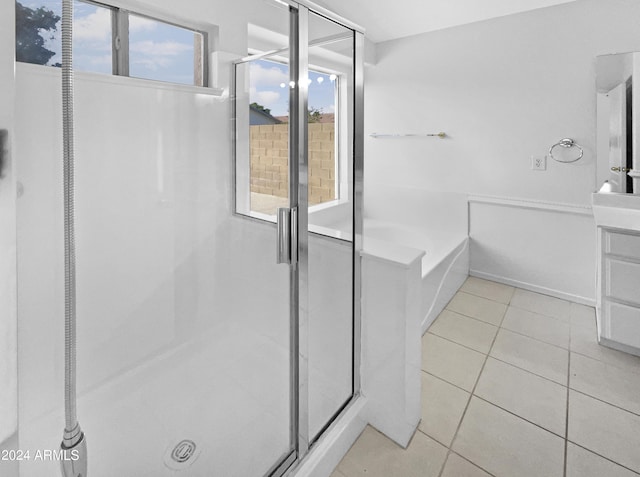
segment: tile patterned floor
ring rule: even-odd
[[[408,448],[403,449],[369,426],[333,472],[332,477],[560,477],[640,477],[640,358],[599,346],[596,339],[595,313],[593,308],[488,281],[470,277],[423,337],[422,386],[422,421]]]

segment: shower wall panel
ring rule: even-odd
[[[16,261],[15,257],[16,241],[15,235],[16,223],[15,204],[16,200],[15,177],[15,163],[11,149],[11,139],[14,132],[13,122],[14,98],[13,38],[14,34],[14,17],[13,4],[4,1],[0,6],[0,71],[0,150],[0,383],[0,449],[2,449],[5,441],[16,432],[17,420],[16,307]]]
[[[228,155],[224,134],[225,110],[213,96],[150,88],[142,84],[126,85],[119,79],[79,75],[76,83],[78,295],[78,314],[92,320],[90,330],[79,320],[79,353],[90,351],[81,347],[90,346],[95,358],[89,373],[84,362],[79,363],[81,387],[89,388],[130,367],[149,354],[160,351],[193,329],[209,307],[187,296],[200,282],[212,284],[214,245],[211,239],[216,230],[216,219],[225,220],[224,205],[229,185],[220,181]],[[30,336],[44,339],[57,330],[62,288],[54,285],[62,273],[61,251],[61,203],[59,149],[59,71],[19,64],[18,103],[27,106],[18,110],[17,152],[21,158],[19,178],[26,192],[19,202],[20,230],[21,307],[24,317],[33,317],[35,328],[28,330]],[[38,383],[56,374],[35,363],[33,371],[25,374]],[[40,353],[24,352],[24,365]],[[113,346],[128,352],[111,354]],[[28,318],[21,323],[26,327],[32,325]]]
[[[223,335],[232,344],[244,333],[276,339],[288,348],[288,321],[265,316],[265,304],[287,287],[287,269],[273,277],[268,270],[274,266],[275,234],[270,228],[237,220],[230,215],[230,145],[228,139],[228,109],[225,99],[185,90],[158,87],[135,80],[78,74],[76,80],[76,147],[78,310],[78,376],[79,412],[97,441],[95,417],[109,415],[123,398],[113,394],[126,378],[151,370],[156,362],[210,337],[212,367],[242,360],[246,366],[236,368],[240,381],[248,380],[250,346],[245,350],[224,348]],[[20,350],[20,393],[21,446],[36,449],[56,448],[60,439],[62,416],[63,351],[62,216],[59,105],[59,70],[18,64],[17,115],[18,131],[15,148],[20,157],[19,179],[25,191],[19,202]],[[288,406],[288,354],[283,352],[283,388],[270,398],[273,406],[281,399]],[[23,465],[24,475],[52,475],[54,463]],[[288,310],[286,297],[268,314],[287,317]],[[100,410],[92,406],[109,393],[114,399]],[[145,383],[133,382],[131,392],[136,395]],[[254,362],[270,362],[254,355]],[[142,431],[145,425],[132,424]]]

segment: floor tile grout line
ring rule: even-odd
[[[510,306],[517,309],[534,313],[553,319],[560,322],[566,323],[570,323],[570,314],[569,316],[569,320],[564,320],[561,318],[543,313],[537,310],[533,310],[516,305],[511,304],[508,306]]]
[[[603,459],[633,473],[633,474],[640,475],[640,472],[634,470],[601,454],[593,450],[588,448],[581,444],[575,442],[567,438],[568,443],[570,443],[599,457]]]
[[[450,456],[452,452],[450,448],[451,447],[447,447],[447,453],[445,457],[445,459],[437,475],[438,477],[442,477],[442,475],[445,469]]]
[[[582,328],[588,328],[593,329],[597,328],[597,320],[595,314],[595,308],[593,317],[589,317],[588,320],[584,318],[575,318],[574,320],[574,315],[570,315],[570,324],[573,326],[578,326]],[[584,323],[586,321],[591,321],[588,325]]]
[[[444,309],[448,311],[464,317],[472,319],[481,323],[487,324],[519,335],[529,338],[538,342],[550,345],[563,350],[569,350],[568,345],[566,348],[540,339],[523,333],[518,331],[513,330],[502,326],[503,325],[496,325],[487,321],[471,316],[456,311],[449,308]],[[430,333],[440,337],[445,338],[433,332],[430,332],[428,328],[425,333]],[[558,320],[554,320],[556,321],[570,325],[569,323]],[[551,318],[545,315],[541,315],[549,318]],[[501,324],[504,320],[504,316],[501,322]],[[461,345],[462,346],[468,347],[469,346]],[[511,306],[510,304],[506,306]],[[461,344],[456,342],[455,342],[457,344]],[[451,339],[450,341],[454,342]],[[434,322],[435,324],[435,319]],[[473,348],[468,348],[471,349]],[[478,350],[473,350],[476,351]]]
[[[618,369],[640,375],[640,368],[638,371],[634,371],[626,367],[606,361],[585,353],[569,349],[570,352],[595,360]],[[634,365],[634,367],[640,367],[640,362]],[[618,351],[616,350],[610,349],[613,351]],[[599,343],[598,346],[602,346]]]
[[[468,394],[471,394],[471,392],[455,384],[448,381],[442,377],[425,370],[420,370],[424,373],[433,377],[450,385]]]
[[[544,341],[540,339],[512,329],[501,326],[500,329],[508,331],[518,335],[526,337],[541,343],[547,344],[566,351],[570,351],[568,345],[566,346],[568,347],[563,347],[556,344],[550,343],[548,341]]]
[[[552,316],[536,311],[510,304],[509,307],[514,308],[514,309],[535,315],[537,315],[540,317],[552,320],[559,323],[563,323],[567,325],[571,325],[571,316],[569,313],[569,319],[567,320]]]
[[[449,445],[446,444],[437,438],[432,435],[429,434],[423,430],[418,427],[416,430],[425,436],[432,440],[436,442],[447,449],[448,450],[450,449]]]
[[[628,413],[637,417],[640,417],[640,413],[637,413],[624,408],[619,405],[613,404],[609,402],[580,390],[573,388],[569,387],[569,390],[582,395],[590,398],[615,408],[621,411]]]
[[[442,475],[445,469],[447,463],[452,452],[451,448],[449,446],[447,449],[447,455],[446,453],[445,459],[442,465],[438,474],[437,475],[438,477],[442,477]]]
[[[470,347],[466,345],[461,344],[455,341],[454,341],[450,338],[445,337],[437,334],[433,332],[431,332],[431,334],[443,339],[445,339],[451,342],[459,345],[476,352],[486,356],[487,354],[488,356],[489,349],[486,353]],[[498,329],[496,329],[496,331],[495,335],[497,335],[498,331]]]
[[[449,338],[441,336],[430,331],[427,331],[427,333],[454,344],[462,347],[468,350],[470,350],[482,355],[486,355],[489,353],[484,353],[475,349],[471,348],[467,345],[461,344]]]
[[[441,336],[430,332],[430,334],[439,338],[467,349],[471,351],[475,351],[477,353],[482,355],[487,356],[496,360],[514,367],[532,374],[539,377],[560,385],[561,386],[566,386],[566,385],[553,380],[527,369],[521,367],[516,364],[510,362],[490,354],[493,347],[493,343],[488,353],[484,353],[475,349],[469,347],[452,340],[452,339]],[[564,351],[571,351],[557,346],[555,347]],[[500,327],[499,329],[510,331],[505,328]],[[524,338],[529,338],[528,336],[520,335],[526,337]],[[420,368],[424,371],[428,371],[427,370]],[[496,333],[497,338],[498,333]],[[534,341],[539,341],[538,339]],[[520,333],[515,333],[518,334]],[[540,342],[543,343],[545,342]],[[547,344],[549,343],[544,343]]]
[[[496,360],[514,367],[518,369],[529,373],[541,378],[559,385],[566,387],[566,384],[558,383],[558,382],[519,366],[515,364],[486,353],[483,353],[467,346],[463,345],[448,338],[443,337],[430,332],[428,333],[432,335],[449,342],[462,347],[468,350],[473,351],[484,356],[492,358]],[[448,381],[444,378],[434,374],[434,375],[454,386],[461,387]],[[421,370],[433,375],[433,373],[425,369],[421,368]],[[470,392],[464,388],[460,388],[468,392]]]
[[[535,292],[514,286],[488,280],[477,277],[473,277],[488,282],[512,288],[512,292],[508,302],[506,304],[522,310],[534,313],[566,323],[570,323],[572,320],[566,321],[560,318],[542,313],[540,311],[527,309],[521,306],[511,305],[511,302],[517,290],[521,290],[538,295],[541,295],[552,299],[557,300],[571,304],[576,303],[564,299],[541,293]],[[505,303],[483,295],[469,291],[464,289],[464,284],[457,290],[459,291],[499,303],[505,304]],[[591,308],[595,307],[588,305],[583,305]]]
[[[492,355],[489,355],[490,358],[518,369],[550,382],[563,387],[567,387],[567,385],[558,382],[545,376],[539,374],[527,369],[519,366],[510,362]]]
[[[473,387],[457,426],[446,457],[445,464],[448,459],[461,427],[468,410],[469,405],[474,394],[485,367],[491,351],[495,342],[498,332],[494,336],[488,352],[485,356],[484,360],[479,373],[476,379]],[[499,329],[506,314],[506,309],[498,326]],[[442,474],[445,466],[443,465],[438,477],[442,477]]]
[[[498,303],[501,305],[509,305],[509,302],[505,303],[504,301],[497,300],[494,298],[488,297],[490,296],[480,295],[479,293],[475,293],[468,290],[463,290],[462,287],[459,291],[475,297],[478,298],[484,298],[484,299],[494,303]]]
[[[492,477],[495,477],[495,474],[493,474],[487,471],[487,470],[473,462],[467,458],[457,452],[453,450],[450,450],[450,454],[454,454],[474,466],[478,468],[487,474]]]
[[[502,301],[497,300],[493,298],[482,295],[481,294],[472,292],[461,287],[456,294],[459,292],[464,293],[468,295],[471,295],[478,298],[482,298],[492,302],[504,305],[508,305],[509,304]]]
[[[469,318],[482,323],[495,327],[499,327],[500,325],[495,324],[481,319],[477,317],[471,316],[452,309],[448,307],[448,304],[443,311],[445,310],[452,313],[462,316],[466,318]],[[507,306],[508,308],[508,305],[504,305]],[[506,314],[506,309],[505,312]]]
[[[555,385],[567,388],[567,385],[559,383],[544,376],[538,374],[526,369],[522,368],[507,361],[497,358],[494,356],[488,355],[487,358],[489,358],[517,369],[528,374],[530,374],[546,381]],[[448,380],[444,377],[440,376],[429,370],[421,369],[421,371],[463,391],[467,393],[471,393],[472,392],[464,388],[459,385],[452,382]],[[582,394],[592,397],[592,396],[574,389],[571,389]]]
[[[515,413],[515,412],[505,408],[497,404],[492,402],[486,398],[480,396],[476,394],[472,394],[477,398],[492,406],[493,406],[509,414],[538,428],[563,440],[567,440],[563,436],[542,426],[542,425],[536,423],[526,418]]]

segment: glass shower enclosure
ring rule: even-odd
[[[360,28],[307,1],[284,0],[224,2],[192,2],[176,13],[174,1],[135,2],[138,14],[189,26],[218,20],[216,41],[210,41],[209,87],[180,85],[107,74],[77,72],[75,91],[77,297],[77,415],[88,440],[88,477],[154,477],[171,475],[242,477],[279,476],[293,471],[359,394],[360,318],[360,259],[362,225],[363,117],[363,35]],[[55,67],[16,63],[16,155],[21,194],[18,200],[18,324],[19,449],[58,449],[64,422],[63,384],[64,379],[62,223],[60,71]],[[59,461],[20,462],[19,477],[59,476]],[[150,32],[150,25],[140,21],[129,28]],[[108,5],[98,4],[94,21]],[[246,35],[237,35],[238,26],[246,27]]]

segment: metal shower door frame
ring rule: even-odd
[[[290,431],[292,452],[285,455],[266,475],[277,477],[293,472],[314,445],[320,441],[359,397],[361,389],[360,369],[361,365],[361,270],[363,190],[364,108],[364,30],[357,25],[307,0],[274,0],[289,5],[290,32],[289,37],[289,67],[291,84],[296,86],[290,89],[289,174],[289,209],[294,212],[291,217],[292,226],[296,228],[291,245],[291,255],[289,288],[290,296],[290,348],[292,353],[290,363],[291,394],[290,398],[291,410]],[[353,144],[351,144],[353,161],[352,204],[353,208],[352,235],[352,392],[350,397],[336,413],[318,438],[312,441],[310,433],[309,386],[309,276],[308,261],[309,257],[308,228],[308,102],[309,20],[310,12],[319,15],[352,31],[354,88],[353,103]],[[237,60],[236,64],[274,55],[279,51],[272,51]]]
[[[323,8],[307,1],[282,0],[290,6],[290,79],[297,86],[291,89],[290,103],[291,123],[296,125],[290,132],[290,207],[297,209],[297,245],[297,262],[291,265],[291,305],[292,393],[292,436],[296,436],[295,449],[295,458],[290,467],[280,466],[281,472],[272,475],[281,475],[290,470],[306,456],[315,442],[311,441],[309,421],[309,296],[308,197],[308,92],[309,34],[309,14],[314,13],[353,31],[353,73],[354,77],[353,122],[353,153],[352,294],[352,324],[353,328],[352,357],[352,393],[350,399],[336,414],[325,430],[323,436],[360,395],[361,387],[360,371],[361,359],[361,270],[363,190],[364,110],[364,34],[363,29]]]
[[[290,169],[290,184],[290,197],[297,197],[296,202],[289,205],[297,208],[297,267],[292,267],[291,291],[298,291],[291,299],[291,336],[298,338],[292,344],[293,355],[292,364],[292,388],[297,395],[294,399],[293,406],[295,417],[292,422],[297,439],[295,464],[300,462],[309,452],[311,447],[330,431],[334,424],[360,396],[361,388],[361,260],[363,221],[364,123],[364,30],[357,25],[311,2],[304,0],[279,0],[291,5],[292,19],[290,32],[291,76],[297,87],[293,89],[290,110],[294,115],[290,123],[298,125],[291,134],[293,141],[290,145],[290,151],[296,151],[296,157],[289,155],[294,169]],[[309,25],[310,12],[319,15],[352,31],[353,51],[352,73],[354,77],[353,114],[353,144],[351,144],[353,161],[352,204],[353,209],[352,232],[352,395],[328,424],[318,439],[311,441],[309,421],[309,289],[308,204],[308,101]],[[291,180],[293,172],[298,181]]]

